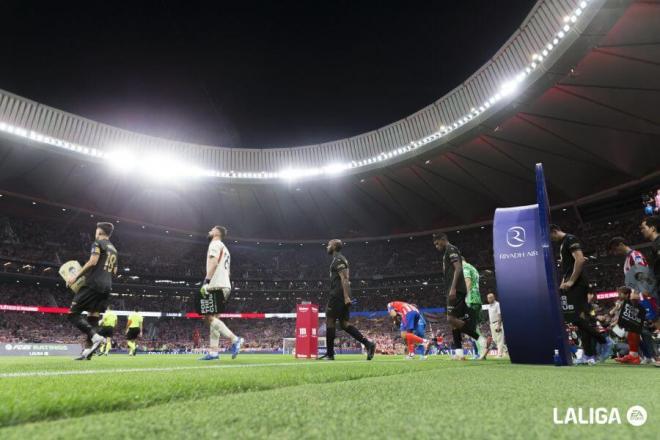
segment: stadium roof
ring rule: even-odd
[[[446,96],[409,117],[364,135],[319,145],[264,150],[215,147],[181,143],[128,132],[53,109],[0,90],[0,189],[146,222],[202,231],[212,224],[226,223],[237,237],[292,239],[388,235],[423,231],[490,220],[496,207],[531,203],[534,199],[533,164],[544,162],[552,204],[567,203],[620,185],[660,178],[660,108],[660,2],[590,1],[540,1],[510,39],[487,64]]]

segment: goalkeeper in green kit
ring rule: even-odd
[[[479,290],[479,274],[477,269],[463,258],[463,272],[468,292],[465,301],[470,314],[470,319],[477,333],[481,336],[480,326],[482,322],[482,302]],[[481,360],[486,358],[488,349],[486,344],[473,339],[472,343],[475,348],[476,357]]]

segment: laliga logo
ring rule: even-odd
[[[525,242],[526,238],[526,232],[524,228],[519,226],[513,226],[507,230],[507,234],[506,237],[507,243],[510,247],[517,248],[523,246]]]

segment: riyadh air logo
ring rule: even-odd
[[[526,236],[526,232],[524,228],[519,226],[515,226],[508,229],[506,237],[507,243],[510,247],[517,248],[522,246],[525,244]]]

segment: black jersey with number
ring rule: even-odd
[[[99,292],[109,292],[112,287],[112,278],[117,262],[117,251],[110,241],[106,239],[95,240],[90,250],[92,255],[98,255],[99,259],[96,265],[85,276],[86,278],[85,285]]]
[[[331,295],[338,295],[343,296],[343,291],[341,282],[341,278],[339,274],[344,270],[350,268],[347,259],[340,253],[336,253],[333,258],[330,268],[330,291]]]
[[[443,269],[445,284],[448,292],[450,288],[451,288],[455,272],[454,263],[458,262],[462,262],[462,256],[459,249],[455,246],[449,243],[445,249],[442,261],[443,263]],[[467,288],[463,272],[462,270],[458,275],[458,280],[456,286],[456,292],[467,295]]]
[[[575,262],[573,255],[574,251],[582,249],[582,245],[577,237],[571,234],[566,234],[563,239],[560,246],[560,253],[561,273],[563,280],[567,280],[572,276]],[[584,279],[584,270],[575,282],[577,284]]]

